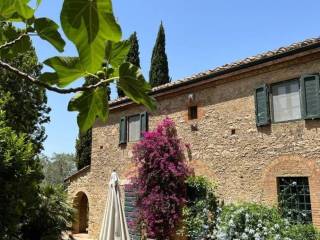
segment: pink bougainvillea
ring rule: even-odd
[[[185,181],[190,172],[185,162],[183,151],[183,145],[178,137],[174,122],[170,118],[165,118],[154,131],[144,133],[144,138],[134,146],[134,159],[138,166],[138,176],[133,180],[138,190],[138,199],[137,206],[139,210],[139,216],[146,228],[148,237],[159,239],[169,239],[179,223],[182,213],[182,207],[185,201],[186,192],[185,185]]]

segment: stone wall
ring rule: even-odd
[[[178,133],[185,143],[190,143],[192,151],[190,158],[190,163],[195,169],[196,174],[203,174],[209,177],[217,183],[219,196],[227,203],[249,201],[276,204],[277,200],[277,194],[276,177],[285,175],[302,176],[312,176],[310,183],[313,218],[315,225],[320,226],[319,206],[320,208],[319,158],[320,148],[319,143],[320,137],[319,132],[320,120],[307,121],[303,120],[273,124],[267,127],[257,128],[255,123],[254,88],[264,83],[273,83],[298,77],[304,74],[320,72],[320,55],[312,58],[305,58],[263,68],[218,81],[210,85],[194,88],[169,96],[159,98],[157,111],[149,114],[149,129],[153,129],[164,117],[168,116],[176,122]],[[119,146],[119,121],[121,116],[129,116],[146,110],[141,106],[132,105],[125,108],[115,109],[111,113],[107,124],[97,123],[93,130],[92,158],[91,169],[86,176],[73,180],[68,188],[71,198],[77,191],[87,191],[90,208],[89,232],[98,237],[107,194],[107,182],[112,170],[116,169],[121,178],[126,179],[134,173],[131,161],[132,154],[131,150],[133,143],[129,143],[125,146]],[[188,93],[194,93],[196,101],[199,107],[199,119],[190,121],[187,119]],[[191,124],[197,125],[197,131],[191,131]]]

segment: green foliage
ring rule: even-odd
[[[283,220],[278,212],[276,208],[267,207],[262,205],[245,203],[246,204],[234,205],[229,205],[224,207],[221,214],[221,220],[218,225],[217,231],[217,235],[218,239],[223,239],[224,236],[227,239],[233,239],[237,238],[242,239],[255,240],[256,238],[273,239],[279,239],[280,235],[280,229],[289,228],[289,222]]]
[[[92,136],[92,129],[90,129],[84,134],[79,133],[79,137],[76,141],[76,161],[77,169],[79,170],[86,166],[91,164],[91,156]]]
[[[69,111],[79,111],[79,114],[77,118],[78,125],[81,126],[82,132],[87,130],[91,128],[95,121],[97,116],[104,122],[106,122],[108,115],[107,92],[106,88],[98,88],[88,91],[84,92],[80,92],[73,97],[69,103],[68,108]]]
[[[183,210],[183,228],[178,232],[181,234],[187,236],[189,240],[198,239],[205,239],[206,236],[215,229],[216,225],[216,217],[218,213],[218,208],[219,204],[216,196],[215,195],[215,185],[203,176],[193,176],[188,178],[186,182],[187,186],[187,203]]]
[[[1,187],[0,196],[0,239],[12,239],[19,231],[19,225],[22,218],[25,214],[29,207],[33,205],[35,198],[38,193],[38,186],[43,177],[41,173],[41,167],[38,160],[34,156],[33,144],[28,140],[26,135],[21,134],[21,135],[16,134],[12,128],[8,127],[5,118],[5,114],[2,109],[0,112],[0,180]]]
[[[320,233],[313,225],[309,224],[300,224],[296,225],[293,225],[291,226],[287,229],[285,230],[283,235],[288,239],[297,240],[305,240],[303,239],[310,240],[319,240],[320,238]]]
[[[6,59],[10,60],[16,57],[16,56],[31,50],[32,49],[33,49],[30,38],[29,36],[25,36],[20,40],[13,45],[12,47],[3,49],[0,50],[0,56],[3,56],[4,59]],[[14,40],[20,36],[23,32],[23,31],[16,29],[12,24],[4,23],[0,23],[1,30],[0,31],[0,44],[4,44],[5,42],[9,42]]]
[[[136,103],[145,105],[148,109],[153,110],[155,110],[155,102],[153,98],[149,98],[147,93],[151,90],[149,85],[145,80],[139,68],[131,64],[126,62],[126,63],[122,64],[119,69],[119,81],[118,85],[128,97],[135,101]]]
[[[61,87],[67,86],[68,85],[78,78],[84,75],[85,74],[85,70],[82,66],[78,57],[54,57],[44,61],[44,63],[52,68],[56,71],[55,76],[56,84]]]
[[[130,37],[129,39],[130,43],[130,49],[127,55],[127,57],[126,61],[140,68],[139,48],[139,44],[136,31]]]
[[[151,67],[149,73],[149,81],[152,87],[155,87],[164,84],[169,83],[170,81],[169,73],[167,56],[165,50],[165,33],[164,28],[162,23],[161,23],[158,34],[157,38],[153,51],[151,61]]]
[[[71,111],[79,111],[78,122],[82,134],[91,128],[97,117],[104,122],[108,119],[108,103],[104,100],[108,93],[108,86],[111,82],[115,81],[122,90],[135,102],[144,104],[151,110],[155,110],[155,103],[152,97],[147,94],[150,89],[138,69],[133,68],[125,62],[127,54],[129,50],[129,43],[125,41],[120,42],[122,33],[120,27],[116,21],[113,13],[111,0],[64,0],[60,18],[63,30],[68,39],[74,44],[78,51],[78,56],[72,57],[54,57],[50,58],[44,62],[54,70],[54,72],[47,72],[36,78],[50,85],[56,85],[62,88],[77,80],[84,77],[93,76],[99,80],[99,84],[92,89],[78,93],[70,102],[68,109]],[[6,22],[19,21],[25,23],[26,28],[21,30],[21,34],[34,33],[38,34],[41,38],[49,42],[59,51],[63,51],[65,43],[58,31],[58,25],[48,18],[37,18],[33,15],[35,10],[28,5],[29,0],[14,0],[12,1],[0,1],[0,20]],[[29,39],[29,36],[24,36],[8,48],[0,52],[0,56],[16,55],[19,51],[12,51],[19,42],[25,39]],[[0,38],[1,44],[12,41],[19,37],[9,38],[0,30]],[[61,93],[60,89],[54,88],[47,86],[51,90],[55,90]],[[138,84],[130,82],[137,80]],[[39,5],[41,1],[37,1],[37,6]],[[75,89],[69,89],[71,92]]]
[[[120,41],[121,37],[121,31],[120,27],[117,23],[113,14],[111,0],[96,0],[92,1],[84,0],[65,0],[63,6],[61,14],[61,21],[62,27],[67,37],[74,43],[78,50],[81,63],[85,66],[87,71],[94,73],[100,69],[104,60],[105,42],[109,40],[116,42]]]
[[[9,93],[0,98],[0,182],[2,191],[0,193],[0,233],[0,239],[7,240],[17,239],[32,240],[53,240],[60,239],[61,231],[67,230],[69,222],[72,220],[72,211],[67,203],[64,190],[60,187],[41,186],[41,182],[43,178],[40,162],[36,155],[33,144],[28,138],[27,134],[18,134],[8,125],[5,111],[2,110],[10,98]],[[64,164],[66,156],[57,155],[52,164],[64,169],[62,174],[66,175],[66,168]]]
[[[40,159],[42,166],[43,166],[44,182],[50,184],[63,184],[65,179],[76,171],[75,157],[73,154],[61,153],[54,153],[52,157],[49,160],[48,157],[42,155]]]
[[[130,43],[130,49],[127,55],[126,62],[128,62],[140,68],[139,48],[139,43],[138,41],[136,32],[134,32],[130,37],[129,39]],[[117,88],[118,96],[119,97],[124,97],[125,95],[123,91],[119,88]]]
[[[37,18],[39,19],[35,19],[35,21],[34,25],[35,29],[41,38],[47,41],[53,45],[58,51],[63,52],[65,44],[65,42],[58,31],[59,26],[53,21],[51,19],[45,18]]]
[[[0,68],[0,99],[9,94],[9,97],[2,107],[5,111],[5,115],[8,126],[9,126],[18,133],[23,133],[27,134],[27,138],[33,141],[36,153],[42,149],[42,143],[46,138],[45,131],[43,124],[48,123],[50,119],[48,115],[50,109],[47,105],[47,97],[44,89],[37,86],[31,85],[25,80],[20,78],[13,73],[2,68]],[[15,55],[17,56],[7,61],[12,65],[33,76],[39,76],[40,74],[41,67],[38,63],[35,51],[31,46],[26,52]],[[31,42],[26,46],[30,46]],[[10,26],[10,31],[13,30]]]
[[[0,20],[5,20],[9,19],[14,20],[14,19],[18,20],[22,20],[29,19],[33,16],[34,12],[34,10],[29,6],[28,5],[29,0],[4,0],[0,5]]]
[[[288,219],[282,218],[277,209],[257,204],[247,203],[242,204],[225,206],[222,210],[221,215],[216,230],[212,232],[213,239],[244,239],[249,240],[264,239],[268,240],[279,239],[291,240],[314,239],[314,240],[319,239],[319,232],[311,225],[295,225],[290,223]]]
[[[86,166],[90,165],[91,163],[91,156],[92,136],[92,129],[90,129],[85,133],[83,133],[79,132],[79,135],[76,141],[76,161],[77,169],[79,170]],[[84,85],[96,84],[97,83],[97,79],[93,77],[87,77]],[[106,101],[110,101],[110,97],[111,91],[109,86],[106,86],[108,95]]]
[[[21,239],[28,240],[63,240],[61,235],[63,231],[69,230],[69,224],[73,219],[73,211],[71,207],[67,204],[67,197],[63,187],[62,186],[58,186],[45,185],[41,189],[38,199],[35,201],[38,201],[36,205],[29,209],[28,216],[25,223],[22,227],[21,233]]]
[[[107,41],[106,46],[106,53],[105,60],[110,64],[113,66],[120,66],[124,61],[127,56],[128,53],[130,48],[130,42],[128,41],[123,41],[117,42]]]

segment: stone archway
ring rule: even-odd
[[[72,226],[73,232],[74,233],[88,233],[88,229],[89,211],[89,204],[87,195],[83,192],[78,192],[75,197],[73,201],[73,207],[76,211],[75,212],[75,219]]]

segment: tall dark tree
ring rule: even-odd
[[[86,166],[91,164],[91,156],[92,136],[92,129],[90,129],[85,133],[80,133],[79,131],[79,135],[76,141],[76,147],[75,145],[76,151],[76,161],[77,169],[79,170]],[[84,85],[94,84],[97,80],[91,77],[87,77]],[[108,91],[108,99],[105,100],[110,101],[110,97],[111,91],[109,86],[106,86]]]
[[[131,44],[130,49],[127,56],[126,61],[140,68],[139,48],[139,44],[136,31],[130,37],[129,39]],[[123,91],[119,88],[117,88],[118,96],[119,97],[124,97],[125,95]]]
[[[67,203],[65,198],[59,192],[52,188],[48,192],[42,183],[43,177],[41,165],[39,161],[38,154],[42,148],[42,144],[46,137],[43,124],[49,121],[48,114],[50,110],[47,105],[47,99],[44,89],[28,84],[24,79],[1,68],[0,69],[0,181],[1,188],[0,197],[0,239],[4,240],[21,239],[27,240],[52,239],[60,239],[61,232],[66,231],[68,227],[68,222],[71,218],[71,210]],[[23,45],[26,50],[23,54],[8,54],[7,59],[1,58],[12,65],[21,69],[35,78],[39,77],[41,66],[38,64],[36,55],[29,39],[25,37]],[[1,23],[0,28],[1,34],[15,33],[16,29],[11,25]],[[29,239],[29,233],[32,233]]]
[[[42,144],[46,138],[45,129],[42,125],[50,121],[48,114],[51,111],[47,104],[47,99],[45,90],[35,85],[31,85],[25,80],[21,78],[17,75],[2,68],[0,68],[0,98],[2,98],[9,93],[10,97],[3,108],[6,113],[7,124],[18,133],[25,133],[34,144],[36,152],[40,152],[43,148]],[[18,54],[14,58],[6,60],[13,66],[18,68],[36,78],[38,78],[42,67],[38,64],[38,60],[34,48],[31,47],[30,50],[22,54]],[[3,29],[12,28],[11,26],[2,26]]]
[[[3,106],[4,99],[0,99],[0,182],[1,186],[0,197],[0,239],[10,240],[11,239],[16,239],[12,236],[19,234],[20,228],[22,218],[26,218],[26,213],[29,207],[33,205],[38,194],[38,188],[42,178],[41,167],[39,162],[34,157],[33,145],[26,135],[18,134],[10,127],[7,124],[5,113],[2,108]]]
[[[167,56],[165,50],[165,33],[164,28],[162,22],[161,22],[160,26],[155,45],[153,51],[151,61],[151,65],[149,73],[149,81],[152,87],[158,86],[164,84],[169,83],[170,81],[169,73]]]
[[[79,133],[79,136],[76,141],[76,161],[77,169],[79,170],[86,166],[91,164],[91,156],[92,136],[92,129],[90,129],[84,134]]]

